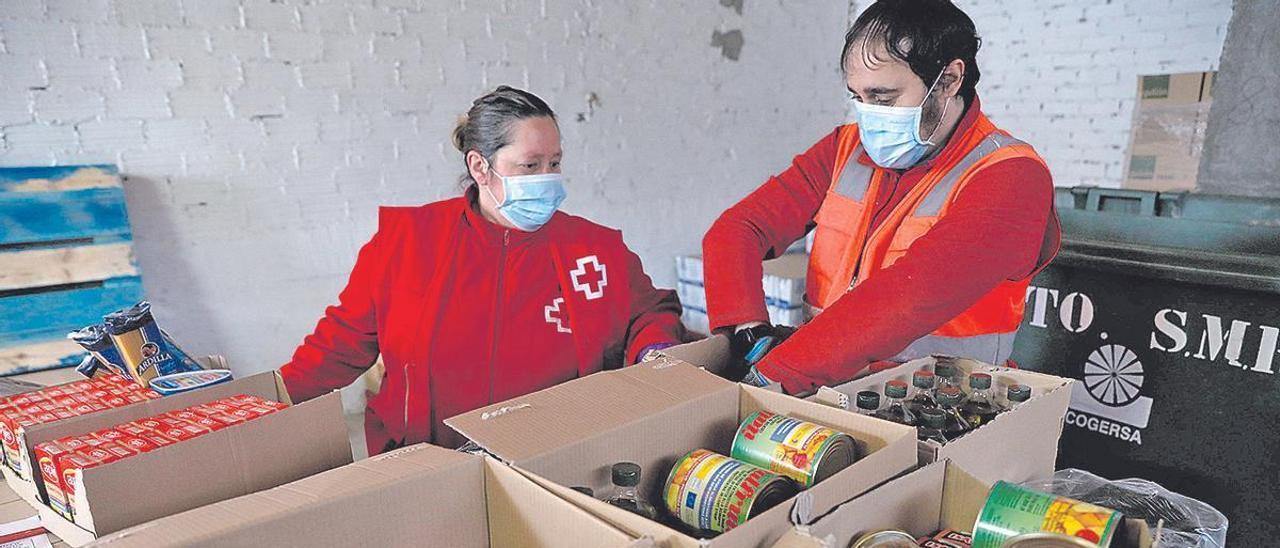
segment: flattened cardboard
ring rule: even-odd
[[[809,519],[915,466],[915,429],[826,407],[775,393],[726,381],[692,365],[664,356],[629,368],[590,375],[539,392],[447,419],[446,423],[549,490],[634,535],[652,537],[665,546],[762,546],[774,541],[789,529],[791,522]],[[629,461],[642,466],[641,491],[653,502],[661,504],[661,491],[674,461],[693,449],[703,448],[727,455],[739,423],[749,414],[762,408],[823,424],[852,435],[870,455],[791,500],[752,518],[741,526],[709,541],[700,541],[661,524],[640,517],[569,489],[573,486],[587,486],[600,493],[610,485],[609,470],[614,462]]]
[[[949,461],[939,461],[897,479],[840,506],[806,527],[787,536],[786,547],[818,546],[831,547],[845,547],[865,533],[887,529],[902,530],[918,538],[947,528],[971,533],[992,486],[970,474],[962,467]],[[1145,523],[1137,520],[1126,520],[1119,533],[1130,539],[1141,548],[1153,548],[1152,536]]]
[[[35,425],[25,429],[19,439],[21,458],[27,470],[38,470],[34,454],[35,445],[66,436],[83,434],[126,422],[239,394],[251,395],[274,401],[291,403],[280,379],[274,371],[262,373],[201,389],[45,424]],[[32,479],[25,479],[6,467],[1,467],[8,485],[25,500],[34,506],[47,505],[48,499],[41,474],[28,474]]]
[[[85,471],[73,502],[75,524],[44,505],[37,506],[46,528],[73,546],[86,544],[96,537],[177,512],[279,485],[351,462],[350,445],[339,394],[333,393],[250,421]],[[60,422],[34,433],[30,444],[67,435],[81,434],[120,423],[244,392],[273,400],[287,399],[278,390],[273,372],[241,379],[246,382],[238,386],[235,382],[136,405]]]
[[[636,540],[533,484],[512,469],[496,461],[420,443],[275,488],[224,501],[140,525],[101,539],[97,544],[114,548],[167,546],[407,546],[424,544],[465,548],[629,546]]]
[[[999,403],[1006,403],[1005,396],[1009,384],[1022,383],[1032,387],[1032,398],[1009,411],[997,415],[994,420],[945,445],[934,442],[918,442],[920,463],[925,464],[950,459],[983,481],[992,482],[999,480],[1022,482],[1051,475],[1055,468],[1058,446],[1074,380],[1028,371],[991,366],[972,360],[960,360],[958,365],[968,373],[979,371],[991,373],[993,377],[993,393]],[[885,382],[895,379],[910,383],[912,374],[922,368],[932,370],[934,358],[923,358],[831,388],[825,387],[809,399],[848,410],[860,390],[872,390],[882,393]]]

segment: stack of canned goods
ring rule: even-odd
[[[703,449],[694,450],[677,461],[668,477],[664,493],[665,506],[670,514],[702,535],[712,535],[728,531],[793,496],[800,490],[815,485],[858,460],[863,455],[856,441],[848,435],[814,423],[764,411],[749,415],[736,432],[729,457]]]

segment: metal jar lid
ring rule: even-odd
[[[913,548],[917,546],[916,540],[914,536],[903,531],[895,530],[882,530],[865,534],[855,540],[850,544],[849,548]]]

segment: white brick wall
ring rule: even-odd
[[[358,248],[374,230],[378,204],[417,204],[456,195],[462,161],[447,141],[454,122],[476,95],[503,82],[526,87],[546,98],[561,116],[571,194],[566,209],[623,229],[659,284],[673,286],[673,255],[698,251],[701,236],[717,215],[840,121],[843,89],[836,63],[847,15],[843,3],[802,10],[778,0],[747,2],[742,15],[714,0],[680,3],[678,16],[668,1],[364,0],[317,2],[298,0],[0,0],[0,165],[105,162],[122,166],[145,286],[162,322],[193,351],[226,353],[241,373],[269,369],[284,361],[344,283]],[[746,38],[740,61],[729,61],[710,45],[713,32],[737,30]]]
[[[973,19],[984,42],[977,61],[983,73],[978,88],[986,112],[998,125],[1034,145],[1046,160],[1058,186],[1094,185],[1114,187],[1122,183],[1138,75],[1217,70],[1232,8],[1230,0],[956,0]],[[859,14],[869,1],[851,0],[852,11]]]

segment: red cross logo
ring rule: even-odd
[[[572,333],[571,328],[565,326],[563,322],[564,319],[560,317],[561,306],[564,302],[564,297],[559,297],[553,300],[552,304],[544,307],[544,315],[547,323],[555,325],[557,332],[564,333]]]
[[[577,268],[570,272],[573,285],[575,290],[583,293],[589,301],[603,297],[603,288],[607,285],[607,271],[606,266],[600,263],[597,256],[591,255],[576,260]]]

